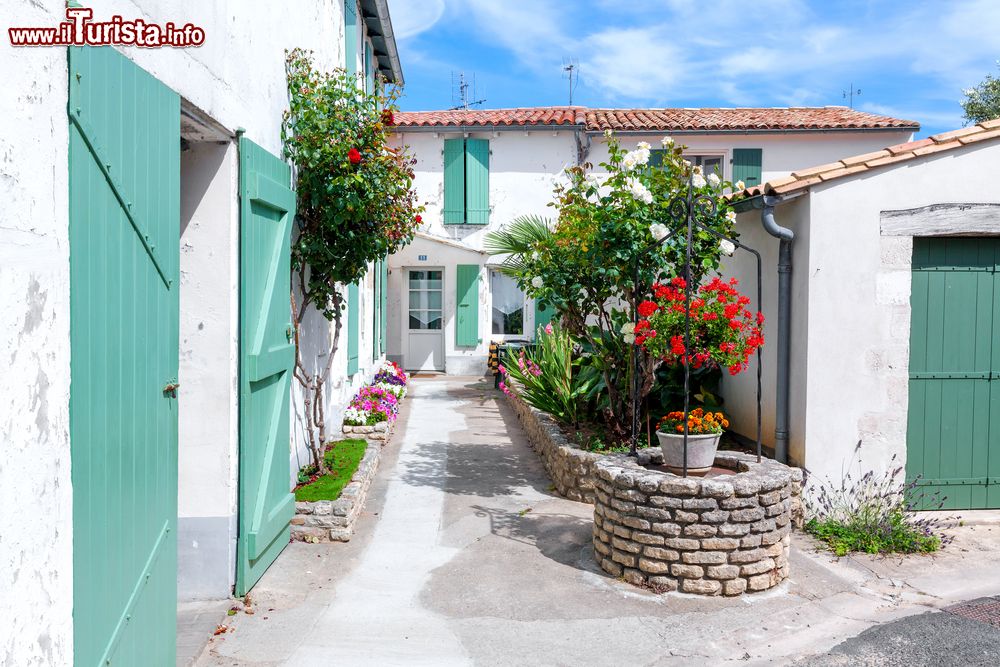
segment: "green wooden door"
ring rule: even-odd
[[[479,299],[480,269],[479,265],[463,265],[459,264],[456,271],[456,331],[455,346],[460,347],[476,347],[481,340],[479,336]]]
[[[946,509],[1000,508],[1000,326],[1000,280],[997,267],[1000,262],[1000,238],[918,238],[914,240],[913,258],[907,447],[907,478],[918,478],[921,490],[929,495],[937,493],[946,498]]]
[[[536,337],[539,327],[544,327],[551,323],[555,314],[555,309],[549,304],[538,299],[534,299],[534,325]]]
[[[177,378],[179,325],[178,317],[180,104],[178,95],[111,48],[69,48],[69,214],[71,366],[70,428],[73,488],[74,650],[76,666],[175,664],[177,467],[177,402],[174,390],[164,388]]]
[[[295,207],[295,196],[289,185],[291,176],[288,165],[247,139],[242,137],[239,143],[241,210],[240,386],[239,538],[237,564],[236,593],[242,596],[255,584],[289,541],[289,522],[294,512],[294,497],[290,492],[290,460],[289,395],[294,358],[289,297],[290,285],[290,236]]]

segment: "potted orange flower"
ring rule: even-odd
[[[712,468],[719,441],[724,428],[728,428],[729,422],[722,412],[707,411],[699,407],[689,412],[687,421],[688,429],[687,473],[694,475],[704,475]],[[675,411],[667,414],[659,421],[656,432],[667,468],[676,474],[682,474],[684,467],[684,412]]]

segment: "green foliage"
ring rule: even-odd
[[[838,557],[853,552],[861,552],[871,554],[910,553],[929,553],[937,551],[941,546],[941,538],[933,534],[929,535],[909,524],[904,512],[900,510],[889,515],[887,523],[876,530],[872,530],[870,524],[863,521],[855,521],[846,523],[833,519],[821,521],[815,518],[806,523],[805,530],[827,544]]]
[[[574,345],[570,334],[557,325],[553,325],[549,334],[544,328],[539,328],[535,345],[531,350],[507,351],[503,366],[504,382],[500,387],[506,392],[512,391],[507,385],[507,378],[513,378],[517,383],[517,392],[527,403],[566,424],[578,424],[582,410],[601,377],[592,368],[581,364],[579,358],[574,358]]]
[[[1000,117],[1000,79],[988,73],[985,78],[977,86],[963,91],[964,99],[961,103],[965,119],[971,123],[978,123]]]
[[[318,476],[305,469],[298,474],[300,486],[295,489],[296,500],[312,502],[322,500],[336,500],[357,469],[367,447],[367,442],[362,439],[345,439],[330,444],[323,456],[330,474]]]
[[[554,306],[559,320],[590,357],[587,363],[603,375],[602,400],[605,418],[617,438],[625,433],[631,412],[630,385],[633,371],[640,376],[640,395],[643,399],[654,387],[654,371],[660,361],[641,351],[638,368],[632,369],[630,341],[625,343],[622,327],[631,322],[631,311],[648,295],[651,284],[668,276],[680,275],[685,260],[686,220],[671,214],[687,195],[704,197],[716,203],[714,214],[709,206],[696,207],[699,222],[716,232],[733,238],[735,214],[727,214],[723,192],[729,185],[714,175],[704,175],[683,158],[683,148],[665,138],[661,166],[649,167],[650,147],[642,143],[633,151],[624,151],[617,139],[608,135],[609,159],[599,165],[604,173],[595,175],[590,164],[566,169],[563,183],[556,186],[552,205],[559,214],[554,226],[540,218],[521,218],[510,228],[487,235],[486,248],[493,254],[510,253],[503,267],[529,296]],[[719,267],[721,251],[718,239],[706,230],[694,231],[692,277],[697,281]]]
[[[358,77],[340,69],[325,73],[314,69],[310,53],[297,48],[287,55],[289,109],[284,115],[282,133],[285,155],[296,168],[299,233],[292,246],[294,269],[299,273],[306,301],[320,309],[329,320],[337,317],[342,303],[339,285],[355,283],[364,276],[370,263],[383,258],[410,242],[418,225],[420,211],[412,185],[414,159],[403,149],[388,145],[396,92],[387,95],[382,87],[367,93],[360,87]]]

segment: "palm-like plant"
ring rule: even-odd
[[[551,223],[550,219],[535,215],[527,215],[518,217],[500,230],[488,233],[484,240],[484,248],[492,255],[506,255],[503,264],[499,267],[500,271],[515,278],[526,269],[525,259],[535,248],[537,244],[549,238],[552,233],[550,227]]]

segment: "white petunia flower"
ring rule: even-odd
[[[660,241],[664,239],[668,234],[668,228],[664,225],[660,223],[652,223],[649,228],[651,234],[655,240]]]
[[[668,148],[674,145],[674,141],[670,136],[666,136],[661,139],[661,143],[664,148]]]
[[[737,192],[742,191],[746,188],[745,184],[741,179],[734,184],[734,188]]]
[[[705,177],[699,173],[696,172],[692,178],[692,183],[693,187],[697,188],[701,188],[705,187],[707,183]]]
[[[634,333],[635,329],[635,324],[630,322],[623,324],[620,330],[622,334],[628,335]]]
[[[718,187],[721,181],[718,175],[712,172],[707,178],[708,184],[714,189]]]
[[[544,282],[543,277],[537,276],[532,278],[531,284],[535,289],[539,289],[544,286]]]
[[[737,214],[734,210],[730,210],[726,212],[725,217],[728,222],[733,223],[736,221]]]
[[[730,241],[726,239],[720,240],[719,248],[722,253],[728,256],[732,256],[736,249],[736,246]]]

